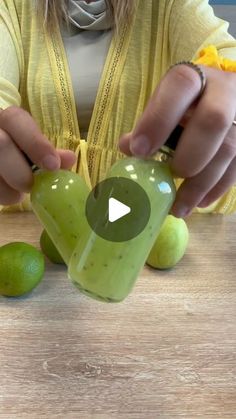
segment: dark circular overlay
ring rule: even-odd
[[[86,202],[86,215],[89,225],[95,233],[104,239],[113,242],[120,242],[127,241],[135,237],[141,233],[149,221],[151,209],[149,199],[146,192],[139,184],[132,180],[122,177],[111,177],[97,184],[94,189],[90,192]],[[113,222],[109,221],[109,199],[112,198],[129,207],[130,207],[130,212]]]

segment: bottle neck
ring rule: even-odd
[[[164,161],[166,162],[173,158],[174,154],[174,152],[178,144],[179,139],[182,134],[184,129],[181,125],[177,125],[170,135],[166,141],[159,150],[155,158],[160,161]]]
[[[174,155],[174,151],[168,147],[164,145],[157,151],[157,152],[154,156],[156,161],[157,160],[163,162],[168,162],[172,159]]]

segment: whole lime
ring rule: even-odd
[[[163,224],[159,234],[149,255],[147,260],[147,264],[154,268],[161,269],[166,269],[171,268],[177,264],[182,258],[185,253],[188,244],[189,238],[189,231],[187,225],[183,219],[168,215],[165,220]]]
[[[22,242],[13,242],[0,247],[0,295],[12,297],[20,296],[34,289],[42,279],[44,272],[44,259],[43,254],[32,245]]]
[[[56,264],[65,264],[64,260],[63,259],[52,241],[48,234],[46,230],[43,230],[41,235],[40,238],[40,246],[43,253],[47,256],[50,261]]]

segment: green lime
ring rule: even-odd
[[[63,259],[58,251],[55,246],[48,234],[46,230],[43,230],[43,231],[40,237],[40,245],[41,249],[51,262],[58,264],[65,264],[64,260]]]
[[[13,242],[0,247],[0,295],[9,296],[19,296],[29,292],[40,282],[44,274],[44,258],[41,252],[31,245],[21,242]]]
[[[189,233],[187,225],[183,219],[168,215],[165,220],[163,224],[159,234],[149,255],[147,260],[147,264],[154,268],[162,269],[166,269],[171,268],[177,264],[181,259],[185,253],[188,243],[189,237]]]

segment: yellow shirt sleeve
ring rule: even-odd
[[[14,42],[11,34],[9,30],[10,23],[10,19],[7,11],[3,4],[1,5],[0,22],[0,108],[4,109],[12,105],[20,106],[21,102],[21,98],[19,93],[20,75],[20,68],[16,50]]]
[[[229,23],[215,16],[214,12],[207,0],[175,0],[169,3],[171,6],[169,24],[169,43],[171,60],[172,64],[184,60],[192,60],[197,58],[201,50],[210,45],[214,45],[218,51],[219,55],[236,60],[236,39],[228,33]]]

